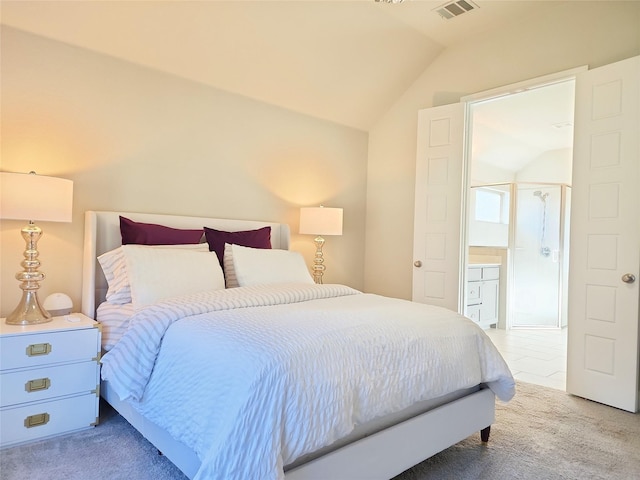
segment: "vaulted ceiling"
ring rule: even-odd
[[[484,32],[535,14],[542,14],[555,6],[555,1],[510,1],[474,0],[475,9],[449,20],[444,19],[434,10],[446,3],[438,0],[406,0],[401,3],[367,0],[273,0],[243,1],[141,0],[117,1],[1,0],[1,22],[5,25],[155,69],[298,112],[366,131],[416,79],[443,50]]]
[[[474,161],[485,163],[516,173],[532,161],[548,152],[573,148],[575,81],[564,81],[473,104],[472,111],[473,126],[472,145],[472,156]]]

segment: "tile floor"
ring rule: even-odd
[[[492,328],[486,331],[507,362],[515,378],[522,381],[558,389],[565,390],[566,382],[566,359],[567,329],[519,329],[505,330]]]

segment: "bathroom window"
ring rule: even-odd
[[[475,191],[475,219],[479,221],[508,224],[508,193],[506,192],[490,188],[477,188]]]

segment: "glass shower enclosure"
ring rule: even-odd
[[[475,220],[470,226],[469,234],[470,246],[478,245],[500,247],[505,239],[507,252],[506,305],[506,328],[562,328],[567,326],[567,297],[569,234],[569,216],[571,197],[571,189],[569,185],[544,183],[510,183],[472,187],[473,198],[479,200],[481,191],[504,191],[505,208],[509,212],[504,214],[501,222],[494,221],[493,227],[489,229],[491,218],[479,218],[477,210]],[[499,223],[504,227],[504,240],[493,237],[484,232],[498,231]],[[480,204],[476,201],[476,211]],[[491,210],[488,206],[481,210]]]
[[[567,325],[567,301],[568,246],[569,234],[568,223],[571,188],[565,185],[541,184],[514,184],[512,225],[511,238],[510,286],[508,324],[512,328],[561,328]]]

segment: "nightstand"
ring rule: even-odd
[[[79,313],[54,318],[48,323],[26,326],[8,325],[1,318],[0,329],[0,448],[89,428],[97,424],[99,413],[99,365],[101,346],[101,331],[97,322]]]

